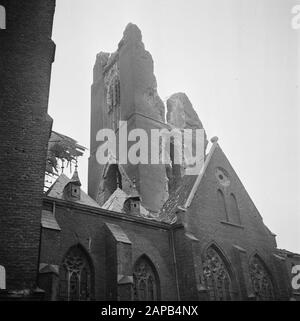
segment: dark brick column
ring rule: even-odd
[[[108,300],[128,301],[132,300],[133,271],[132,270],[132,245],[126,234],[118,225],[106,223],[106,290],[106,296]]]
[[[37,279],[43,186],[47,145],[53,120],[47,114],[51,66],[54,59],[55,46],[51,39],[55,0],[30,0],[26,1],[12,0],[0,1],[6,10],[6,30],[0,30],[0,264],[6,268],[8,290],[14,290],[29,289],[33,287]]]

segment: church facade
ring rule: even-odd
[[[42,226],[39,284],[46,291],[48,299],[59,300],[289,300],[292,296],[288,267],[285,258],[277,249],[275,236],[265,225],[262,218],[222,150],[217,138],[212,138],[210,148],[205,136],[204,145],[203,166],[197,175],[184,175],[184,169],[179,165],[121,164],[114,162],[100,165],[97,161],[97,132],[103,128],[111,128],[117,133],[120,120],[127,122],[128,130],[141,128],[150,134],[151,129],[177,128],[184,129],[204,129],[186,94],[180,93],[172,95],[167,102],[167,119],[163,102],[158,96],[151,55],[145,49],[140,31],[134,24],[128,24],[116,53],[98,53],[94,69],[94,79],[91,90],[91,143],[90,148],[88,196],[80,188],[80,180],[76,172],[71,180],[62,174],[49,190],[44,199]]]
[[[221,148],[218,138],[207,139],[205,134],[203,144],[203,164],[197,175],[185,175],[185,168],[174,163],[172,156],[170,164],[122,164],[117,161],[101,165],[97,160],[98,142],[96,138],[99,130],[109,128],[118,133],[120,120],[127,122],[128,131],[141,128],[148,134],[154,129],[205,129],[186,94],[176,93],[168,99],[165,117],[165,105],[158,95],[151,54],[144,47],[140,30],[133,23],[127,26],[115,53],[98,53],[93,72],[93,83],[91,89],[91,106],[90,151],[87,194],[81,187],[80,177],[75,169],[71,179],[62,173],[46,193],[42,194],[47,141],[50,135],[51,121],[47,113],[50,74],[54,51],[51,35],[55,1],[33,1],[30,5],[4,1],[7,12],[7,33],[0,35],[5,40],[16,40],[8,45],[1,45],[11,60],[6,75],[8,83],[1,97],[6,106],[23,106],[25,97],[26,105],[21,116],[19,109],[10,107],[11,114],[1,110],[1,128],[11,128],[6,134],[8,146],[2,146],[1,173],[8,183],[1,184],[0,265],[6,269],[6,290],[0,290],[0,299],[82,300],[128,300],[151,301],[167,300],[220,301],[255,300],[296,300],[300,295],[291,286],[291,267],[299,261],[299,254],[277,249],[275,236],[265,225],[261,216]],[[31,22],[19,20],[20,28],[9,14],[14,10],[24,11]],[[10,76],[12,72],[18,74],[23,84],[19,95],[12,95],[19,87]],[[42,17],[44,28],[37,28],[38,20],[32,17]],[[28,39],[32,39],[32,32],[37,33],[31,46],[26,45]],[[170,142],[170,153],[174,155],[176,147]],[[11,165],[11,171],[4,170],[8,160]],[[22,65],[30,58],[28,70]],[[10,126],[11,119],[16,119],[15,126]],[[37,7],[43,15],[34,14]],[[11,151],[10,146],[17,146]]]

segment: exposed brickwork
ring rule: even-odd
[[[189,207],[176,210],[177,220],[174,224],[152,221],[120,213],[112,212],[60,200],[45,198],[44,205],[45,210],[52,210],[55,201],[55,217],[62,231],[43,229],[42,238],[41,263],[60,265],[65,254],[71,246],[79,243],[88,250],[89,240],[91,240],[90,256],[95,270],[95,300],[131,298],[130,287],[123,287],[124,293],[118,285],[117,278],[125,263],[128,276],[135,261],[145,253],[153,263],[159,276],[162,300],[209,300],[208,292],[203,281],[203,259],[207,248],[212,245],[218,249],[228,271],[232,282],[231,297],[235,300],[255,300],[255,292],[251,279],[249,264],[251,259],[255,254],[259,256],[271,278],[276,300],[288,300],[291,296],[290,280],[285,259],[283,254],[278,255],[274,235],[266,228],[260,215],[220,147],[217,144]],[[119,245],[107,231],[105,223],[117,224],[125,233],[131,242],[126,249]],[[241,224],[231,223],[232,217],[230,211],[235,209],[228,205],[228,199],[233,192],[237,202]],[[222,185],[218,177],[220,170],[226,173],[229,184]],[[228,216],[223,207],[224,203],[218,201],[217,192],[220,188],[223,192]],[[128,259],[132,254],[131,269],[128,265]],[[191,182],[196,183],[194,177]]]
[[[168,225],[161,223],[153,223],[144,219],[130,218],[124,219],[125,215],[92,208],[75,204],[60,201],[56,203],[55,217],[62,231],[56,231],[43,229],[42,236],[42,247],[40,261],[42,263],[60,265],[64,256],[70,247],[79,243],[88,251],[88,239],[91,238],[91,251],[88,252],[92,260],[95,271],[95,300],[104,300],[110,297],[116,297],[116,292],[112,292],[112,295],[107,296],[106,284],[113,278],[117,277],[114,265],[108,270],[105,262],[111,257],[115,257],[115,253],[111,253],[110,250],[115,250],[115,247],[106,247],[107,243],[107,235],[105,223],[110,223],[119,225],[126,234],[132,243],[132,266],[141,255],[145,254],[151,259],[157,270],[160,279],[161,291],[161,298],[164,300],[176,300],[176,285],[172,252],[172,246],[168,230]],[[44,207],[47,209],[52,209],[52,202],[46,201]]]
[[[194,260],[192,248],[192,243],[185,235],[185,230],[183,226],[182,227],[176,228],[173,233],[174,237],[174,245],[176,257],[176,262],[178,274],[178,281],[180,296],[180,300],[198,300],[197,285],[194,266]]]
[[[273,258],[273,254],[276,253],[276,243],[274,237],[264,224],[260,215],[220,147],[217,147],[202,179],[191,205],[185,215],[186,230],[194,235],[199,241],[199,251],[197,255],[200,257],[209,244],[216,244],[223,253],[235,278],[239,281],[237,288],[237,298],[245,300],[248,299],[245,295],[253,295],[253,289],[249,289],[251,283],[249,279],[248,264],[251,257],[257,253],[264,262],[271,274],[277,299],[287,299],[289,284],[283,280],[284,274]],[[222,207],[222,203],[218,202],[217,195],[218,188],[222,190],[225,196],[226,204],[228,200],[230,193],[234,193],[237,200],[241,221],[241,225],[227,223],[225,213]],[[227,188],[223,186],[218,182],[216,175],[216,168],[225,169],[229,176],[230,184]],[[236,245],[245,250],[246,262],[240,262],[236,255]],[[249,290],[247,294],[245,288]]]
[[[55,5],[55,0],[41,1],[37,0],[25,1],[0,1],[6,7],[7,21],[7,30],[0,30],[0,50],[1,54],[0,67],[1,72],[0,83],[0,150],[0,175],[1,179],[0,190],[0,263],[6,267],[7,275],[7,287],[11,289],[30,288],[36,281],[38,261],[43,186],[45,167],[46,152],[52,121],[47,112],[50,75],[55,46],[51,40],[52,23]]]
[[[168,223],[156,222],[141,218],[91,207],[78,203],[46,197],[42,195],[45,166],[46,150],[52,122],[47,111],[50,75],[55,46],[50,39],[55,4],[54,0],[41,0],[23,1],[11,0],[2,2],[7,11],[7,30],[0,32],[1,69],[0,90],[0,175],[1,179],[0,190],[0,264],[6,267],[8,289],[30,289],[36,281],[39,262],[60,267],[67,250],[79,243],[90,257],[93,272],[91,298],[96,300],[119,299],[131,299],[132,294],[128,286],[134,264],[144,254],[153,263],[159,278],[161,300],[208,300],[208,292],[203,283],[204,254],[209,246],[213,246],[219,250],[232,281],[232,298],[236,300],[250,300],[254,298],[254,291],[249,270],[249,262],[255,253],[259,256],[271,277],[276,299],[288,300],[291,295],[289,270],[293,262],[287,253],[278,253],[274,236],[265,226],[261,217],[221,149],[217,146],[197,189],[189,207],[178,210],[177,205],[183,206],[198,177],[186,179],[184,188],[178,190],[179,203],[173,203],[173,198],[165,206],[163,215]],[[149,53],[145,51],[138,28],[130,24],[111,63],[119,59],[121,90],[121,119],[128,120],[128,128],[143,128],[149,133],[150,129],[165,127],[162,103],[156,92],[156,82],[153,72],[153,62]],[[95,137],[98,129],[107,126],[103,72],[98,63],[94,70],[94,82],[92,90],[91,156],[89,166],[89,193],[96,199],[98,195],[103,167],[98,165],[95,158],[96,147]],[[165,167],[148,165],[125,166],[128,177],[137,179],[137,187],[146,205],[154,211],[159,211],[166,200]],[[40,285],[46,292],[46,299],[56,299],[58,287],[58,274],[50,270],[39,277]],[[53,212],[60,229],[41,228],[41,208]],[[108,232],[106,223],[117,224],[131,241],[125,245]],[[218,197],[218,189],[224,194],[226,210]],[[216,169],[223,170],[228,181],[223,184],[224,175],[216,175]],[[118,274],[127,277],[123,285],[118,284]],[[170,212],[177,221],[170,224],[169,216]]]

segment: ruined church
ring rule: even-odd
[[[1,213],[0,218],[0,264],[6,271],[6,287],[0,290],[0,299],[73,300],[127,300],[150,301],[169,300],[180,301],[295,300],[300,295],[291,286],[291,266],[299,262],[299,255],[277,248],[276,237],[268,228],[223,151],[217,137],[209,138],[205,135],[201,168],[196,175],[185,175],[185,168],[172,162],[168,164],[119,164],[117,159],[114,163],[100,164],[97,160],[97,132],[105,127],[119,132],[119,120],[126,121],[129,130],[141,128],[150,134],[151,129],[205,129],[187,96],[183,93],[175,93],[164,103],[158,95],[152,57],[145,48],[139,28],[133,24],[128,24],[114,53],[98,53],[94,67],[91,100],[90,148],[87,194],[82,188],[80,178],[76,168],[71,179],[62,173],[46,192],[42,193],[47,147],[52,121],[47,112],[51,67],[54,57],[55,46],[51,39],[54,1],[36,1],[36,6],[7,2],[6,8],[15,8],[32,17],[31,21],[7,17],[7,31],[1,34],[1,52],[7,53],[8,59],[4,72],[5,90],[0,92],[1,102],[10,112],[1,108],[0,129],[2,137],[0,173],[4,183],[0,184]],[[37,9],[45,22],[36,27],[41,16],[34,15]],[[171,159],[175,148],[171,143],[170,149]],[[22,80],[16,85],[13,75]]]

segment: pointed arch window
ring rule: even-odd
[[[133,275],[134,281],[133,289],[134,295],[134,301],[155,301],[159,300],[159,282],[158,278],[157,273],[152,263],[147,257],[143,256],[136,263],[134,267],[134,271]]]
[[[232,192],[230,195],[230,220],[231,222],[239,225],[241,224],[240,215],[238,204],[235,196]]]
[[[211,246],[207,250],[204,257],[203,267],[203,271],[204,283],[209,293],[209,297],[211,301],[232,301],[232,284],[230,275],[227,269],[224,261],[219,254],[215,248]]]
[[[251,259],[249,269],[254,293],[256,300],[261,301],[269,301],[274,300],[275,296],[274,295],[274,290],[271,276],[265,267],[265,266],[262,260],[256,255]]]
[[[221,217],[225,219],[227,221],[229,220],[227,210],[225,197],[223,193],[219,188],[217,192],[218,203],[218,207],[221,212]]]
[[[74,246],[69,250],[64,258],[62,263],[60,267],[59,282],[59,290],[58,299],[65,301],[87,301],[91,299],[91,269],[88,258],[83,249],[79,246]]]

